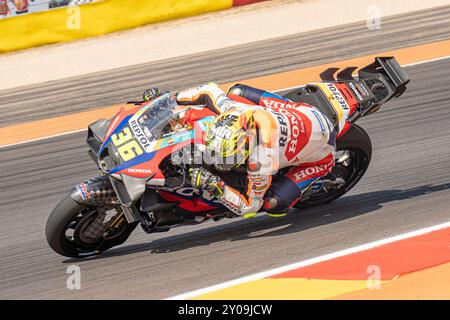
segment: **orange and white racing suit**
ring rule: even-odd
[[[204,105],[218,114],[225,112],[234,108],[252,110],[258,133],[258,143],[251,153],[247,162],[248,184],[245,191],[241,192],[225,184],[223,195],[218,199],[222,204],[235,213],[240,215],[257,212],[262,208],[267,212],[276,213],[284,212],[301,198],[302,192],[308,188],[314,181],[330,172],[334,164],[336,131],[330,120],[317,109],[310,105],[302,103],[295,103],[272,93],[247,86],[239,85],[230,88],[229,95],[215,85],[204,85],[179,92],[177,98],[178,104],[187,104]],[[286,174],[274,176],[278,170],[292,166]]]

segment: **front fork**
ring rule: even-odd
[[[122,204],[109,177],[104,174],[100,174],[91,178],[86,181],[75,186],[71,193],[72,199],[78,203],[88,205],[106,207],[113,207],[119,211],[119,212],[124,214],[126,219],[129,224],[137,222],[142,222],[142,217],[138,210],[133,202],[128,205]]]
[[[117,245],[124,243],[138,224],[136,220],[130,219],[127,213],[126,209],[130,210],[130,208],[125,208],[121,203],[108,176],[104,174],[99,174],[75,186],[71,193],[71,198],[78,203],[105,208],[102,214],[95,218],[100,221],[92,221],[97,226],[93,226],[92,232],[88,232],[91,236],[93,232],[108,232],[102,235],[103,239],[96,249],[103,251]],[[90,228],[91,226],[86,227]]]
[[[136,209],[131,206],[124,206],[119,199],[109,177],[104,174],[100,174],[91,178],[86,181],[75,186],[71,193],[72,199],[78,203],[88,205],[104,207],[111,207],[116,209],[121,214],[123,213],[128,223],[133,223],[142,219]]]

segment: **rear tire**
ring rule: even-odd
[[[296,204],[295,207],[299,208],[306,207],[310,207],[325,204],[333,201],[341,197],[355,186],[363,176],[367,169],[370,163],[372,152],[372,144],[370,138],[365,130],[354,123],[351,128],[342,136],[336,141],[337,151],[349,151],[351,156],[352,170],[347,172],[348,176],[344,185],[338,189],[329,191],[326,193],[320,192],[311,196],[307,199]],[[334,170],[338,168],[333,168]]]

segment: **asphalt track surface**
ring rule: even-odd
[[[47,245],[44,236],[46,218],[59,199],[75,184],[96,173],[96,167],[87,154],[83,132],[0,149],[2,174],[0,178],[0,298],[43,298],[62,299],[85,298],[164,298],[272,268],[425,227],[449,221],[450,171],[450,128],[448,124],[450,120],[450,59],[444,60],[408,67],[407,71],[412,79],[407,92],[399,99],[392,101],[375,114],[358,122],[368,131],[372,139],[374,150],[371,166],[363,179],[348,195],[328,205],[312,209],[299,210],[284,218],[278,219],[263,216],[245,220],[237,219],[173,229],[167,233],[148,235],[138,228],[125,244],[104,253],[100,256],[84,260],[66,259],[52,252]],[[72,263],[81,267],[81,290],[66,289],[67,269]],[[246,63],[230,59],[230,64]],[[98,90],[95,80],[93,90]],[[321,52],[318,44],[316,51]]]
[[[365,22],[293,35],[210,52],[102,72],[61,80],[0,91],[0,126],[66,114],[97,107],[103,107],[120,103],[140,97],[146,88],[154,86],[170,90],[184,88],[201,83],[213,81],[223,83],[312,66],[424,43],[433,42],[450,38],[450,6],[422,11],[417,13],[382,19],[381,30],[368,30]]]

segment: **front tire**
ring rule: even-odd
[[[99,253],[124,242],[135,228],[138,223],[128,224],[125,220],[122,224],[119,231],[112,237],[106,239],[102,237],[93,241],[86,241],[81,237],[78,230],[83,230],[90,223],[94,220],[97,212],[95,207],[91,207],[83,204],[78,203],[72,199],[69,193],[58,203],[51,213],[47,221],[45,232],[47,241],[50,247],[58,254],[68,257],[79,258],[94,255]],[[68,236],[68,232],[73,228],[78,234]],[[79,225],[84,223],[84,226]]]

